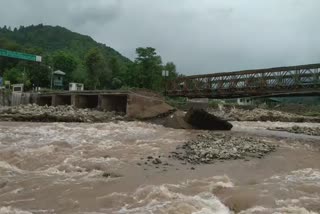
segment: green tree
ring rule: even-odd
[[[30,88],[31,84],[31,82],[28,75],[26,71],[18,69],[19,68],[13,68],[9,70],[7,70],[5,71],[4,76],[4,80],[9,81],[10,81],[11,84],[25,84],[23,85],[27,88]]]
[[[115,77],[115,78],[112,79],[111,86],[112,89],[118,89],[122,87],[122,81],[119,79]]]
[[[26,67],[26,71],[32,85],[33,85],[36,87],[42,87],[49,88],[50,86],[51,71],[49,67],[43,64],[29,63],[28,63]]]
[[[136,49],[137,57],[135,60],[135,66],[134,68],[136,75],[137,82],[139,87],[142,87],[155,90],[160,90],[162,86],[161,85],[162,78],[161,76],[162,68],[163,70],[161,57],[157,54],[155,49],[151,47],[141,48],[141,47]]]
[[[168,80],[170,80],[174,79],[178,77],[178,73],[176,71],[176,66],[173,62],[169,62],[164,66],[164,70],[168,71],[169,77],[168,75]]]
[[[88,79],[88,83],[87,83],[91,89],[104,88],[106,88],[105,83],[111,80],[111,72],[107,65],[105,60],[99,49],[94,48],[90,50],[85,59],[85,64],[87,69]]]
[[[118,58],[112,57],[109,63],[109,66],[112,72],[112,77],[119,77],[121,74],[120,75],[121,71],[120,65],[119,63],[117,59]]]
[[[73,73],[74,73],[78,66],[78,63],[76,59],[71,55],[67,53],[60,51],[53,55],[52,60],[53,69],[56,70],[60,70],[66,73],[66,75],[64,79],[64,83],[65,87],[69,82],[73,81],[72,76],[73,78]]]
[[[5,71],[3,76],[5,81],[9,81],[12,83],[10,84],[15,84],[20,83],[19,81],[22,77],[22,72],[16,68],[11,68],[13,69],[7,70]]]

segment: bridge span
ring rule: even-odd
[[[320,96],[320,64],[309,64],[296,66],[249,70],[221,73],[217,73],[202,75],[198,75],[182,77],[169,82],[167,86],[167,95],[173,97],[206,98],[213,98],[217,99],[262,96],[291,96],[308,95],[313,96],[315,95]]]

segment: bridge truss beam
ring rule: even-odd
[[[312,64],[306,65],[273,68],[241,71],[225,73],[218,73],[203,75],[198,75],[179,78],[168,83],[167,89],[167,94],[174,97],[175,96],[195,98],[199,98],[203,97],[210,98],[233,98],[257,96],[266,96],[274,94],[312,93],[319,92],[320,88],[320,64]]]

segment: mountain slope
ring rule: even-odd
[[[121,64],[127,64],[132,62],[129,59],[123,56],[118,52],[110,47],[95,41],[90,37],[73,32],[65,28],[58,26],[48,26],[40,24],[40,25],[24,27],[22,26],[18,29],[11,30],[6,27],[0,28],[0,39],[10,41],[15,43],[24,49],[32,48],[33,49],[40,49],[43,54],[49,55],[57,51],[62,51],[67,52],[80,59],[83,60],[88,51],[92,48],[98,48],[103,54],[108,61],[112,58],[116,58]],[[3,48],[0,43],[0,48]]]

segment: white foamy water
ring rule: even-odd
[[[289,174],[285,175],[274,176],[269,179],[272,183],[272,181],[277,181],[281,183],[282,185],[297,184],[302,184],[315,185],[320,186],[320,172],[318,169],[306,168],[308,169],[304,169],[293,171]]]
[[[209,214],[213,213],[222,214],[227,214],[231,211],[211,192],[218,188],[229,188],[233,187],[233,184],[228,177],[214,177],[206,179],[190,180],[175,185],[167,184],[157,186],[153,185],[143,186],[137,189],[134,193],[130,194],[113,193],[98,199],[100,202],[109,203],[113,201],[117,201],[117,207],[111,209],[103,210],[105,213],[134,214],[140,214],[144,213],[155,214],[164,214],[168,213],[177,214],[181,213],[200,214]]]
[[[267,208],[259,206],[257,207],[251,208],[247,210],[241,212],[238,214],[319,214],[316,212],[308,211],[308,210],[304,208],[291,206],[278,208]]]
[[[252,129],[253,128],[257,129],[262,128],[266,128],[285,127],[299,126],[304,127],[310,127],[314,128],[319,127],[319,124],[317,123],[304,123],[286,122],[272,122],[268,121],[264,122],[260,121],[252,121],[254,122],[248,121],[242,121],[240,122],[236,121],[232,121],[232,124],[237,128],[248,128]]]
[[[0,207],[0,214],[32,214],[31,212],[25,211],[18,209],[10,207]]]
[[[180,141],[174,130],[168,130],[161,126],[137,122],[120,122],[118,123],[96,124],[55,123],[47,124],[39,124],[35,127],[27,125],[28,123],[10,127],[2,126],[0,134],[0,148],[6,160],[0,161],[0,168],[19,173],[39,173],[47,176],[57,174],[72,177],[82,177],[86,178],[95,177],[108,170],[116,170],[126,164],[129,158],[137,160],[136,151],[130,153],[130,150],[137,150],[137,146],[141,152],[146,151],[156,152],[160,150],[159,145],[164,146],[171,143]],[[109,157],[115,153],[117,153],[117,157]],[[16,156],[13,161],[11,156]],[[128,150],[124,154],[124,148]]]
[[[312,207],[319,210],[320,208],[320,197],[319,193],[320,187],[320,171],[316,169],[307,168],[307,169],[296,170],[291,172],[287,174],[275,175],[270,178],[266,179],[264,183],[258,188],[262,188],[264,190],[264,194],[271,192],[273,199],[274,197],[275,207],[271,207],[257,206],[250,208],[239,213],[242,214],[307,214],[318,214],[318,212],[312,211],[306,207]]]

